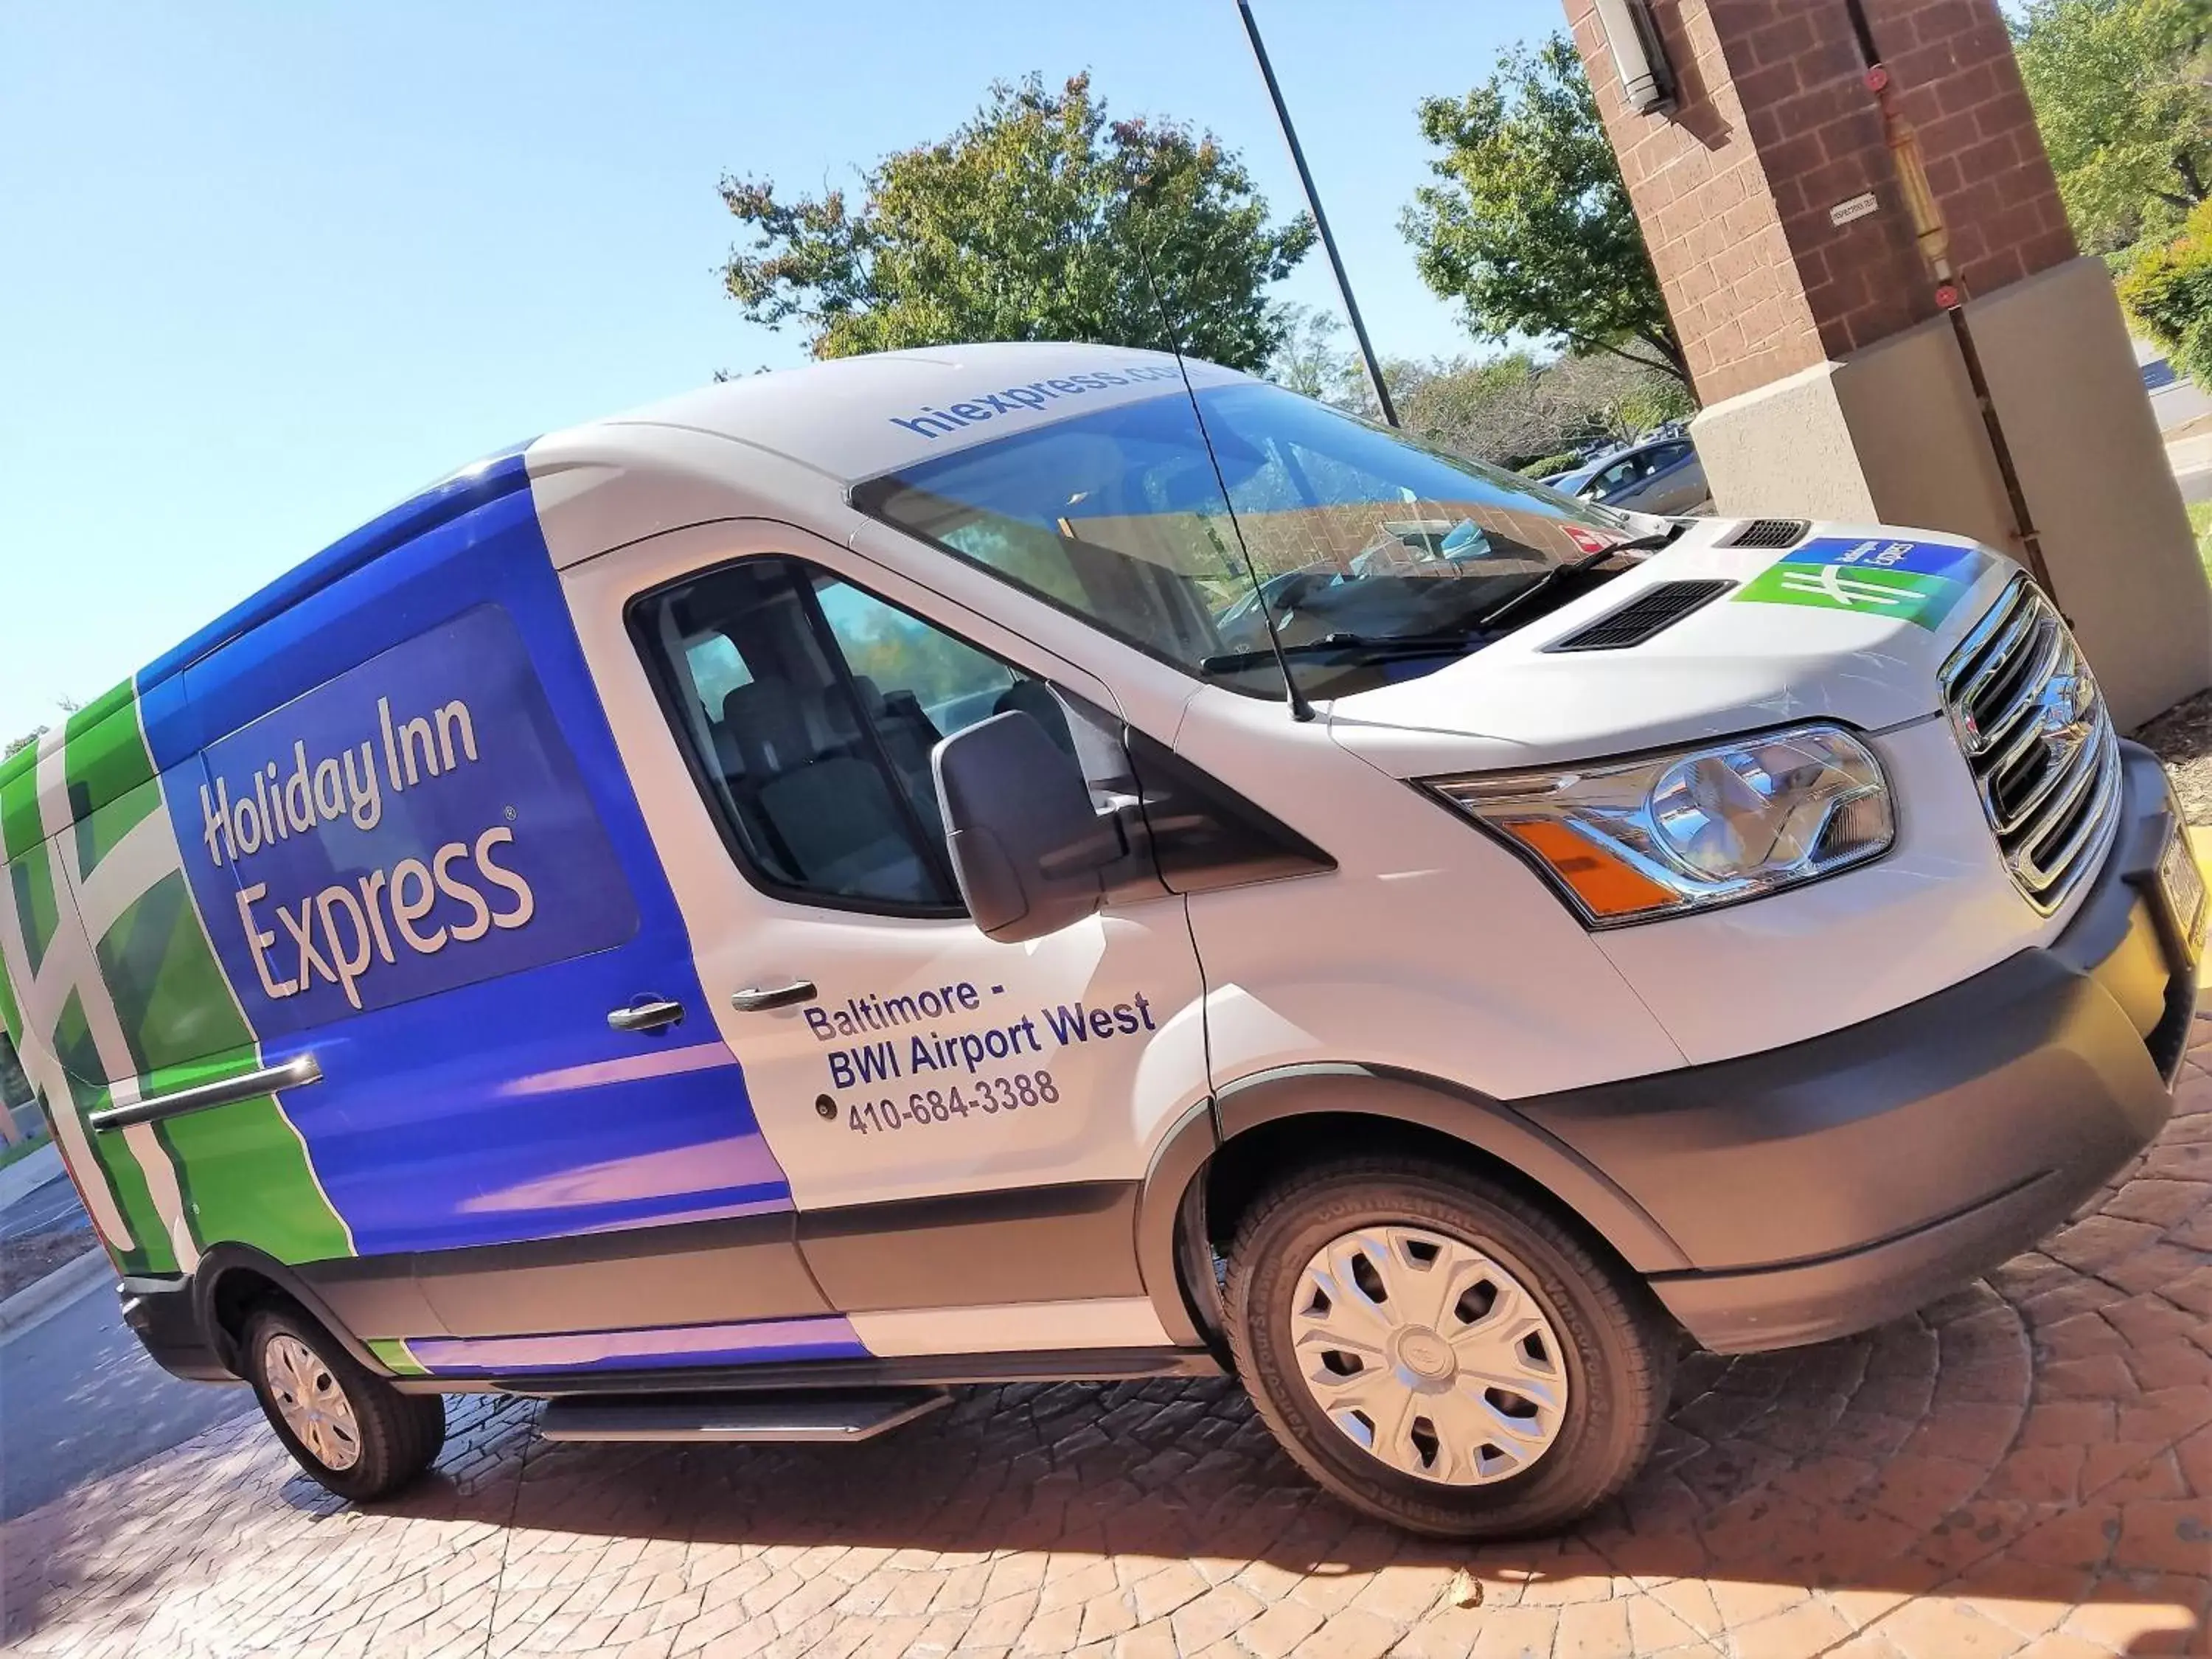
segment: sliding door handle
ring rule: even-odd
[[[619,1031],[647,1033],[661,1030],[681,1022],[685,1012],[680,1002],[662,999],[648,999],[609,1012],[606,1022],[613,1029]]]
[[[819,995],[816,985],[809,981],[799,980],[777,988],[749,988],[734,993],[730,1000],[738,1012],[765,1012],[812,1001]]]
[[[155,1122],[192,1112],[252,1099],[319,1081],[324,1074],[314,1054],[307,1052],[274,1066],[261,1068],[229,1079],[176,1091],[91,1113],[88,1121],[96,1132],[112,1132],[134,1125]]]

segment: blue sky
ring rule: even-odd
[[[799,362],[800,340],[749,328],[716,277],[734,229],[714,191],[726,169],[806,191],[959,123],[993,78],[1089,70],[1116,112],[1170,114],[1210,126],[1243,153],[1280,216],[1297,206],[1296,185],[1231,0],[974,0],[941,5],[710,3],[440,5],[406,0],[348,7],[13,0],[0,9],[0,199],[8,204],[0,415],[0,738],[54,720],[58,697],[91,697],[283,570],[434,476],[506,442],[689,388],[716,370]],[[1255,4],[1377,344],[1387,355],[1450,354],[1470,347],[1450,312],[1420,287],[1395,219],[1427,173],[1413,105],[1480,79],[1502,46],[1560,26],[1559,0],[1257,0]],[[1311,304],[1333,302],[1317,252],[1284,294]]]

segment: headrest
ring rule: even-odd
[[[736,740],[747,773],[758,777],[793,770],[812,761],[817,756],[799,702],[787,682],[764,678],[733,690],[725,699],[721,715],[726,726]]]

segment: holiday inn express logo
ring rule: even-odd
[[[1933,631],[1971,588],[1986,563],[1987,556],[1977,548],[1904,541],[1832,538],[1810,542],[1752,580],[1736,597],[1736,602],[1791,605],[1899,618]]]

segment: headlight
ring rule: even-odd
[[[1636,761],[1531,773],[1431,779],[1425,787],[1503,836],[1529,859],[1592,927],[1613,927],[1738,902],[1798,884],[1880,856],[1894,840],[1894,818],[1887,786],[1875,756],[1852,735],[1834,726],[1814,725]]]

